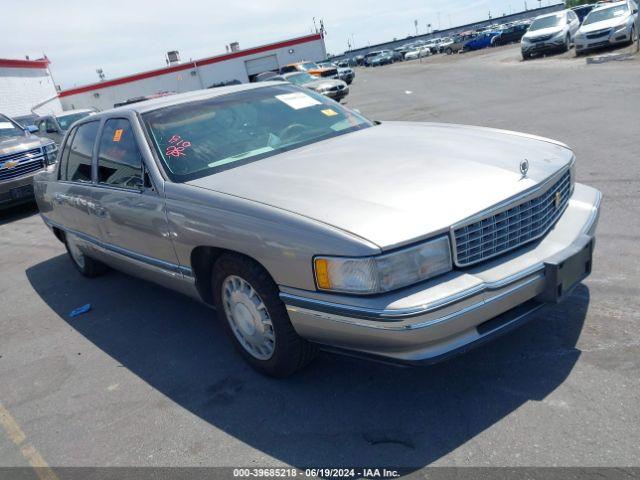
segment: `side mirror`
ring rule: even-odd
[[[26,128],[26,130],[30,133],[35,133],[39,131],[38,127],[34,125],[28,125]]]
[[[632,14],[636,14],[638,13],[638,9],[636,8],[637,9],[633,9]]]

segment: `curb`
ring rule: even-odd
[[[613,54],[596,57],[590,57],[586,59],[586,64],[600,64],[605,63],[611,61],[624,61],[633,59],[635,57],[635,53],[620,53],[618,54]]]

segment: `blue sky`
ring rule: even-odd
[[[237,40],[243,48],[310,33],[313,28],[313,17],[323,18],[327,30],[326,45],[329,53],[340,53],[346,49],[349,38],[359,47],[415,33],[414,20],[418,20],[419,32],[424,33],[429,22],[434,28],[467,23],[488,18],[489,10],[494,17],[524,9],[525,0],[395,0],[391,1],[287,0],[238,1],[184,0],[173,2],[158,0],[131,0],[127,2],[114,2],[91,0],[65,0],[61,2],[38,0],[2,0],[2,21],[3,40],[0,44],[0,58],[22,58],[26,55],[36,58],[45,52],[52,62],[52,72],[57,83],[67,88],[97,81],[96,68],[102,68],[109,78],[164,66],[164,53],[169,50],[180,50],[182,60],[205,57],[224,52],[226,44]],[[535,8],[540,4],[537,0],[527,0],[528,8]],[[542,5],[558,3],[554,0],[543,0]]]

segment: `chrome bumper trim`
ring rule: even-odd
[[[487,306],[531,285],[536,282],[544,279],[544,275],[541,273],[489,299],[479,301],[471,305],[446,315],[436,318],[417,323],[400,325],[396,325],[393,320],[398,321],[406,319],[408,317],[395,317],[390,321],[380,321],[381,317],[368,317],[358,316],[354,314],[354,310],[361,313],[363,309],[356,309],[353,307],[349,307],[351,310],[340,313],[333,310],[319,310],[315,304],[313,310],[298,306],[296,306],[291,302],[285,301],[287,310],[291,312],[299,312],[332,321],[376,330],[399,331],[409,331],[424,328],[444,322],[450,321],[474,311]],[[410,316],[418,316],[432,311],[436,308],[432,308],[421,312]],[[359,321],[358,319],[363,320],[377,320],[380,322],[375,323]],[[451,303],[455,300],[446,299]],[[381,320],[390,320],[388,317]]]

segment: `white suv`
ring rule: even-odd
[[[576,14],[571,10],[564,10],[562,11],[544,15],[538,17],[533,21],[526,34],[522,37],[521,44],[522,56],[524,60],[529,59],[534,54],[552,51],[568,51],[580,26],[580,22]]]

